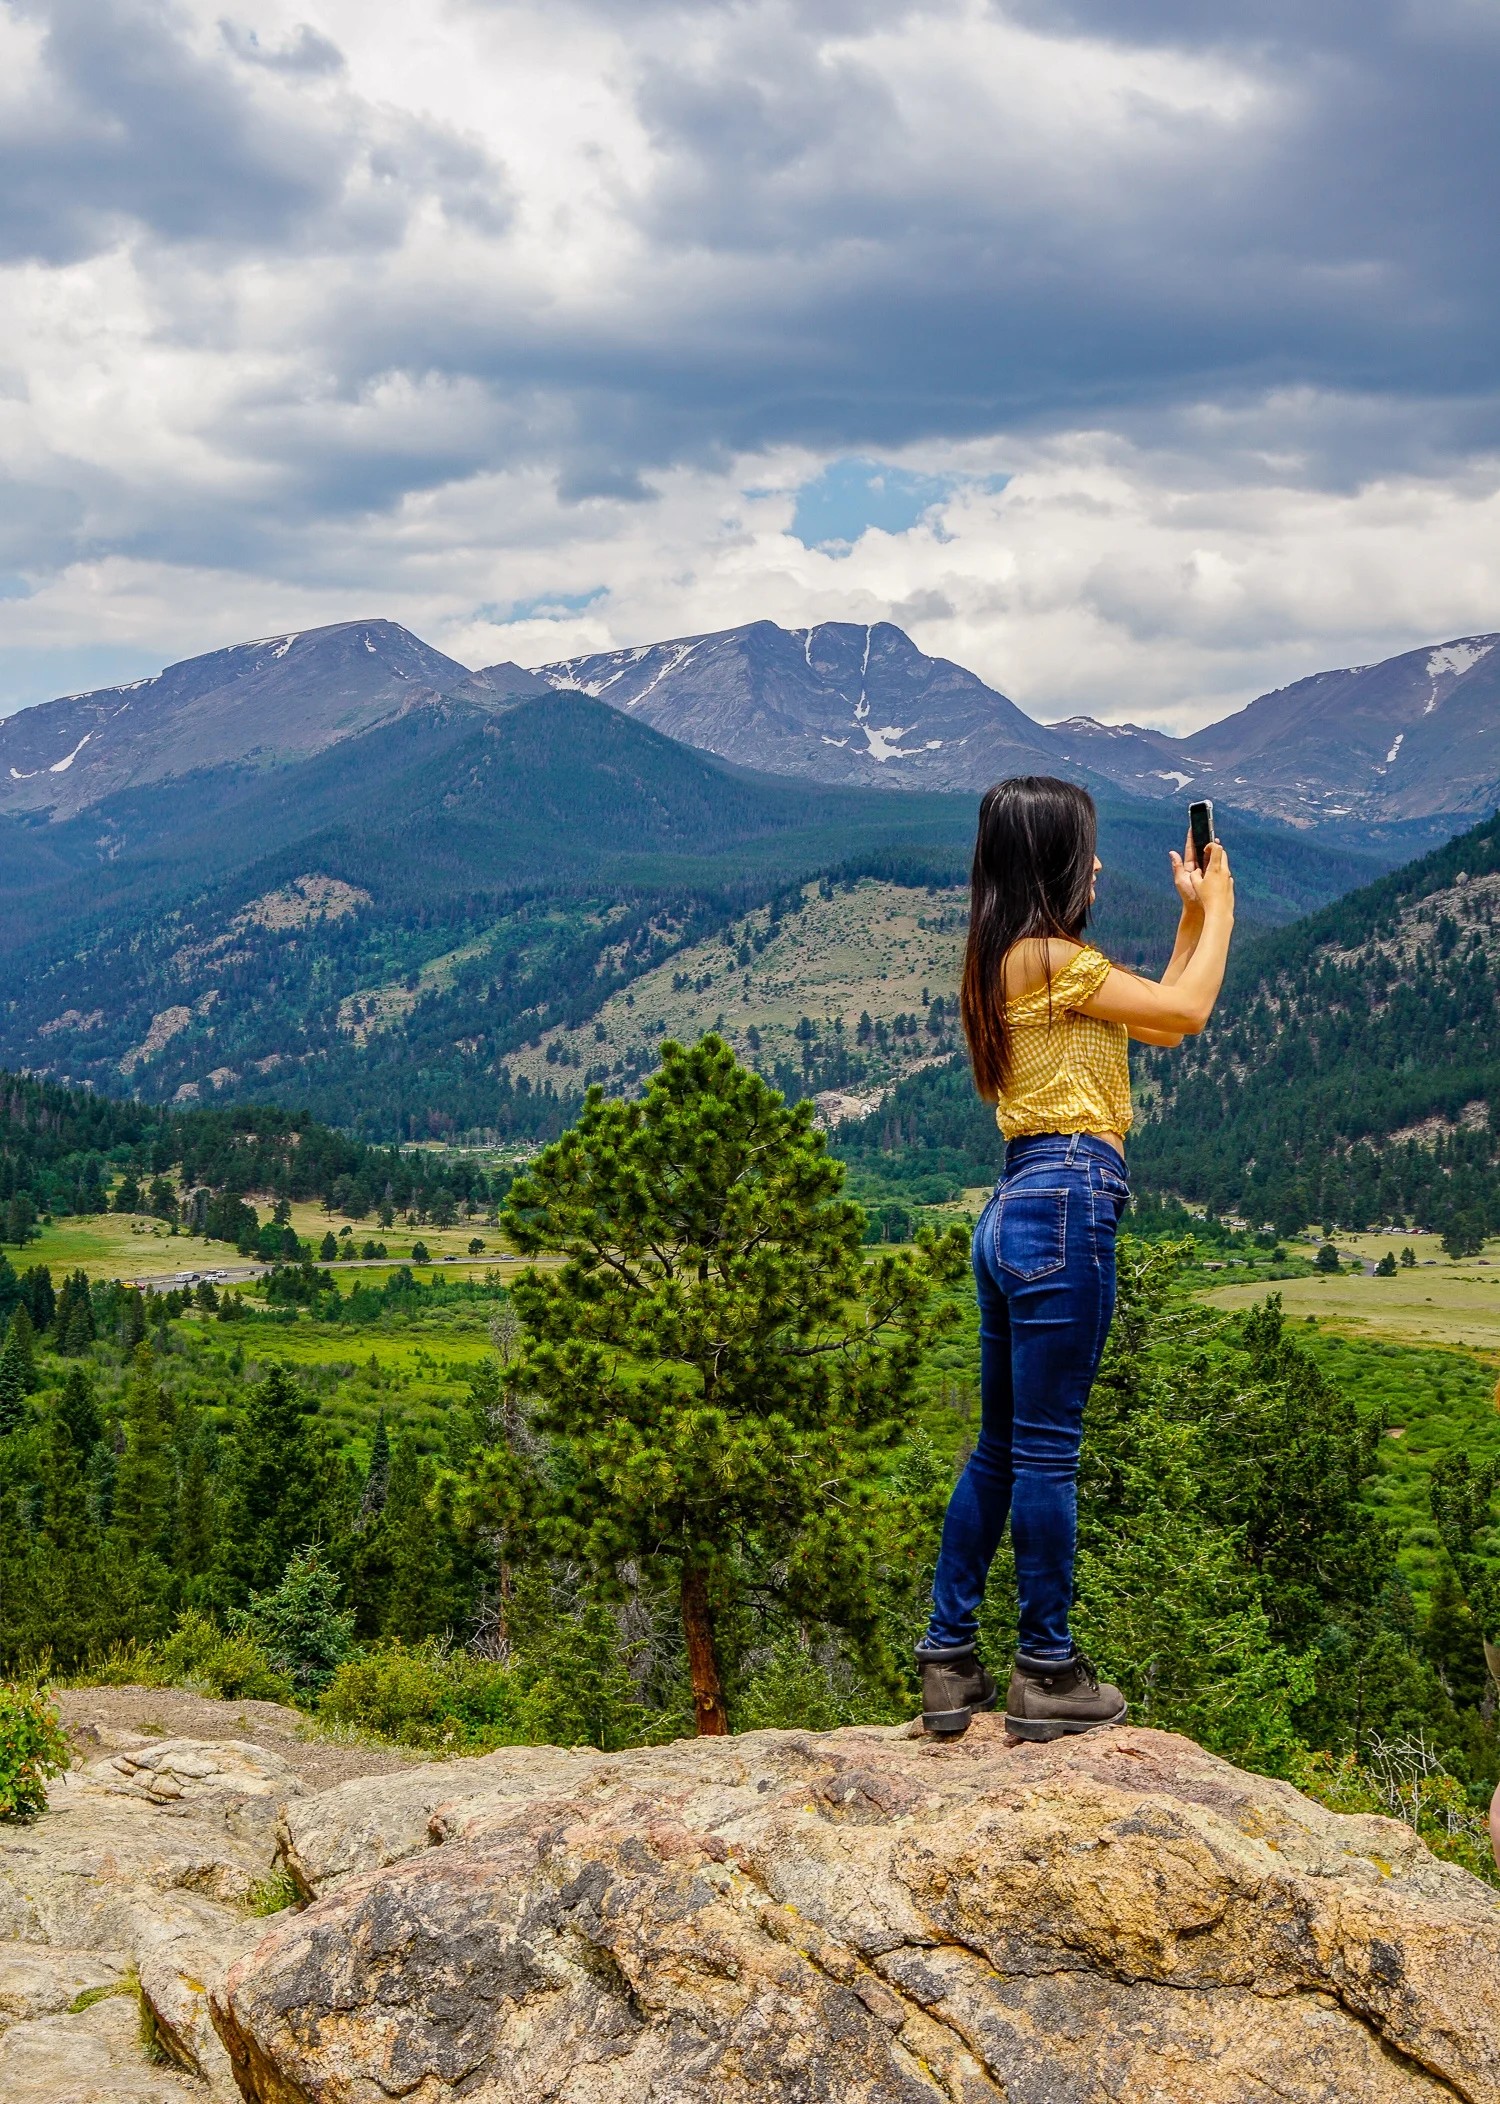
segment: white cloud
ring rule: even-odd
[[[0,586],[0,707],[76,684],[75,665],[135,672],[245,633],[383,611],[465,658],[546,657],[752,619],[896,618],[1045,715],[1081,709],[1183,725],[1299,673],[1496,623],[1499,425],[1486,350],[1496,328],[1494,42],[1451,8],[1429,33],[1399,8],[1246,34],[1237,13],[1177,1],[1134,30],[1130,8],[909,0],[631,0],[258,0],[225,23],[209,0],[0,0],[0,240]],[[847,553],[805,549],[789,532],[797,485],[850,455],[957,482],[933,515],[904,534],[865,533]],[[542,601],[578,611],[509,623],[504,609]]]
[[[949,449],[939,464],[957,486],[923,522],[898,535],[870,529],[844,554],[805,547],[791,532],[795,489],[814,463],[799,453],[742,460],[726,475],[684,469],[661,476],[655,501],[560,504],[546,472],[490,474],[409,498],[381,518],[309,523],[276,581],[217,566],[108,559],[71,565],[31,599],[4,608],[14,644],[30,653],[66,649],[81,630],[110,639],[137,669],[241,635],[379,612],[398,618],[464,662],[535,662],[769,617],[790,626],[829,619],[898,619],[928,651],[967,663],[1040,717],[1085,711],[1183,730],[1301,674],[1496,625],[1493,552],[1500,546],[1500,456],[1440,479],[1407,473],[1332,492],[1282,477],[1200,472],[1185,490],[1178,452],[1098,432]],[[1011,478],[999,492],[985,485],[1007,463]],[[540,601],[563,610],[507,617]]]

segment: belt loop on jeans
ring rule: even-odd
[[[1071,1137],[1065,1160],[1065,1166],[1070,1167],[1074,1165],[1076,1156],[1080,1145],[1082,1134],[1074,1133]]]

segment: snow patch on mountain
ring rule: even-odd
[[[71,767],[74,761],[93,736],[93,732],[87,732],[74,748],[62,759],[52,764],[48,771],[54,774],[64,773]]]
[[[1494,647],[1494,639],[1470,639],[1435,649],[1428,657],[1426,668],[1428,677],[1435,680],[1445,674],[1460,677],[1484,659]]]
[[[1494,647],[1495,638],[1463,639],[1435,649],[1427,657],[1425,670],[1430,683],[1430,691],[1423,709],[1424,716],[1433,712],[1441,698],[1438,690],[1440,682],[1446,679],[1457,681],[1486,658]]]
[[[892,725],[876,728],[865,723],[863,727],[867,738],[867,750],[870,757],[882,763],[892,758],[907,758],[925,747],[905,747],[893,742],[907,735],[910,727]]]

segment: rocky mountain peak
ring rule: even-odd
[[[214,766],[305,757],[470,681],[468,670],[394,622],[376,618],[266,636],[176,663],[149,677],[40,704],[0,721],[0,811],[43,810],[64,818],[116,791]]]
[[[1159,794],[1163,780],[1182,795],[1203,795],[1302,825],[1328,820],[1388,823],[1450,814],[1457,820],[1483,816],[1495,806],[1500,782],[1500,635],[1486,633],[1424,646],[1376,663],[1317,673],[1259,697],[1231,715],[1182,738],[1079,718],[1054,726],[1085,765],[1090,763],[1136,793]]]
[[[732,629],[550,663],[538,670],[555,684],[576,687],[651,724],[656,729],[751,768],[836,782],[933,789],[967,789],[1004,773],[1055,767],[1064,755],[1055,739],[999,692],[951,660],[928,657],[895,624],[829,622],[792,630],[761,620]]]

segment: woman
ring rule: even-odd
[[[974,1711],[995,1706],[997,1685],[976,1656],[978,1614],[988,1571],[1009,1516],[1017,1574],[1020,1631],[1007,1696],[1006,1728],[1019,1737],[1046,1740],[1124,1721],[1125,1699],[1074,1645],[1069,1626],[1076,1533],[1076,1484],[1084,1408],[1114,1312],[1116,1227],[1127,1198],[1123,1138],[1131,1123],[1127,1039],[1172,1047],[1205,1027],[1221,986],[1233,923],[1233,883],[1222,846],[1213,845],[1206,871],[1193,866],[1191,846],[1169,859],[1182,907],[1174,950],[1159,983],[1117,968],[1082,939],[1098,876],[1096,808],[1085,790],[1056,778],[1018,777],[992,787],[982,802],[971,879],[971,912],[960,1006],[978,1090],[995,1105],[1006,1144],[1003,1174],[975,1229],[972,1254],[980,1307],[981,1435],[945,1514],[929,1627],[916,1652],[926,1729],[944,1736],[964,1732]]]

